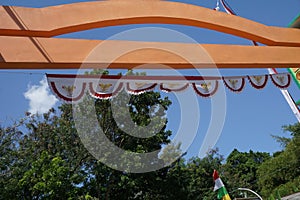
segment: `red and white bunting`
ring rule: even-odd
[[[206,97],[211,97],[216,93],[221,82],[231,91],[236,92],[241,92],[245,85],[245,79],[248,78],[251,85],[257,89],[265,88],[269,75],[274,85],[280,88],[286,88],[290,85],[291,79],[290,74],[286,73],[281,73],[281,74],[246,76],[216,77],[190,76],[131,76],[109,75],[79,75],[47,74],[47,78],[50,89],[58,98],[66,103],[76,103],[81,101],[84,95],[88,94],[94,98],[101,99],[109,99],[117,95],[120,91],[125,90],[128,94],[138,95],[155,89],[158,84],[157,88],[164,92],[181,92],[191,87],[199,96]]]
[[[195,83],[192,83],[193,88],[197,94],[203,97],[209,97],[213,96],[216,92],[218,88],[219,82],[218,80],[203,80]]]
[[[95,98],[104,99],[109,99],[116,95],[121,91],[123,87],[123,83],[119,82],[118,82],[115,80],[103,80],[91,79],[89,83],[89,91],[91,96]]]
[[[161,83],[160,86],[160,90],[164,91],[165,92],[178,92],[183,91],[187,89],[189,85],[188,83]]]
[[[290,75],[288,74],[281,74],[277,73],[279,74],[272,74],[270,75],[271,77],[272,82],[278,87],[281,89],[285,89],[286,88],[290,85],[291,79]]]
[[[51,90],[55,95],[57,98],[67,103],[76,102],[80,101],[85,94],[85,93],[87,89],[87,84],[85,80],[83,79],[75,79],[76,76],[67,77],[58,75],[57,76],[47,75],[48,84]]]
[[[147,92],[151,91],[155,88],[157,84],[152,82],[148,83],[142,80],[143,81],[136,80],[135,81],[129,82],[127,82],[126,87],[126,91],[127,89],[128,93],[135,95],[137,95]]]
[[[256,88],[257,89],[261,89],[265,87],[267,83],[268,79],[268,75],[258,75],[256,76],[247,76],[250,83],[252,87]]]
[[[225,86],[229,89],[234,92],[241,92],[245,85],[245,81],[244,77],[223,77],[223,79]]]

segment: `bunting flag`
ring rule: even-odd
[[[268,79],[268,75],[261,75],[259,76],[248,76],[249,81],[251,85],[252,86],[257,89],[261,89],[265,87],[266,84]]]
[[[290,84],[291,78],[289,73],[281,73],[281,74],[247,76],[210,77],[198,76],[132,76],[110,75],[87,75],[55,74],[46,74],[48,83],[51,90],[56,96],[58,98],[66,103],[73,103],[80,102],[83,98],[84,95],[88,94],[94,98],[101,99],[109,99],[117,95],[120,91],[124,90],[130,94],[137,95],[141,94],[145,92],[154,90],[159,85],[158,89],[164,92],[180,92],[185,90],[190,86],[195,92],[197,94],[202,97],[211,97],[217,92],[220,82],[223,82],[226,87],[231,91],[236,92],[241,92],[245,86],[246,78],[254,88],[259,89],[264,88],[269,76],[274,85],[282,89],[287,88]]]
[[[243,78],[238,77],[234,78],[236,77],[230,78],[232,77],[223,77],[223,79],[225,86],[229,89],[234,92],[241,92],[244,87],[245,83],[245,79],[242,77]]]
[[[215,181],[214,191],[217,191],[218,192],[217,197],[218,199],[225,200],[231,200],[231,199],[222,181],[219,176],[217,171],[215,170],[214,169],[213,175],[214,183]]]

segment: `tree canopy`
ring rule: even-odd
[[[283,196],[299,191],[300,187],[300,134],[300,124],[285,126],[284,129],[290,132],[293,137],[291,138],[289,143],[286,144],[286,148],[282,152],[275,154],[275,156],[263,163],[261,165],[258,170],[258,183],[261,188],[261,192],[265,197],[271,194],[275,196],[279,194]]]

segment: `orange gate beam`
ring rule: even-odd
[[[168,24],[176,24],[192,26],[210,29],[230,34],[241,37],[268,45],[287,46],[300,46],[300,30],[268,26],[240,17],[193,5],[175,2],[143,0],[108,0],[110,1],[86,2],[40,8],[29,8],[9,6],[4,6],[0,7],[0,35],[15,36],[50,37],[68,33],[96,28],[111,26],[129,24],[145,24],[149,23]]]
[[[173,43],[151,42],[115,41],[82,40],[74,39],[42,38],[8,37],[6,36],[0,36],[0,50],[1,54],[0,63],[0,69],[59,69],[100,68],[131,69],[142,64],[142,68],[158,69],[171,67],[176,69],[199,68],[210,68],[214,67],[223,68],[267,68],[272,67],[283,68],[300,66],[300,56],[300,47],[257,46],[220,45],[210,44],[193,44]]]
[[[87,68],[112,68],[131,69],[140,65],[144,68],[154,68],[158,69],[170,67],[180,69],[195,68],[210,68],[216,66],[220,68],[267,68],[271,67],[282,68],[299,67],[300,63],[300,29],[267,26],[250,20],[205,8],[188,4],[155,0],[108,0],[110,1],[86,2],[40,8],[29,8],[9,6],[0,6],[0,69],[74,69],[82,67]],[[50,38],[58,35],[96,28],[128,24],[146,24],[148,23],[171,24],[187,25],[204,28],[234,35],[268,45],[259,47],[253,46],[223,45],[208,45],[172,43],[116,41],[99,41]],[[99,54],[91,59],[91,56],[97,50]],[[199,49],[204,50],[199,53]],[[123,54],[119,53],[123,49]]]

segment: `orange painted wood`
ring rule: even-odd
[[[16,37],[0,36],[0,69],[64,69],[97,68],[132,69],[136,67],[154,69],[172,68],[176,69],[199,68],[209,68],[213,67],[224,68],[267,68],[272,67],[277,68],[300,67],[300,47],[258,46],[251,46],[200,44],[167,43],[155,42],[112,41],[83,40],[71,39],[45,38],[36,38]]]
[[[63,34],[96,28],[119,25],[130,24],[145,24],[149,23],[168,24],[178,24],[205,28],[230,34],[256,41],[267,45],[286,46],[300,46],[300,30],[293,28],[284,28],[268,26],[250,20],[205,8],[188,4],[164,1],[136,0],[111,0],[109,1],[85,2],[41,8],[29,8],[4,6],[0,7],[0,35],[15,36],[50,37]]]

